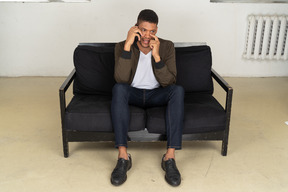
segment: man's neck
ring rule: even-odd
[[[151,48],[150,47],[144,48],[141,44],[140,42],[137,42],[138,47],[140,51],[146,55],[151,51]]]

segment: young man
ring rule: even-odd
[[[181,176],[176,166],[175,159],[175,149],[181,149],[182,141],[182,134],[184,106],[184,91],[182,87],[175,85],[176,79],[176,74],[175,51],[173,43],[169,41],[158,38],[156,35],[158,28],[158,16],[154,11],[146,9],[140,12],[135,26],[131,27],[125,41],[118,43],[115,47],[115,79],[117,83],[113,88],[113,95],[111,107],[112,120],[115,136],[116,146],[119,151],[117,164],[111,175],[111,183],[114,185],[121,185],[127,180],[127,171],[131,168],[132,164],[131,155],[127,153],[127,133],[129,129],[130,116],[129,105],[133,105],[141,107],[153,107],[167,105],[166,118],[167,146],[167,150],[162,159],[162,169],[166,172],[165,177],[166,181],[171,185],[176,186],[180,185],[181,181]]]

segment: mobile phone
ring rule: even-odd
[[[139,34],[139,35],[141,39],[141,35],[138,31],[137,34]]]
[[[138,31],[137,34],[139,34],[139,35],[141,39],[141,35]],[[134,25],[138,27],[138,24],[137,23]],[[136,37],[137,39],[138,41],[138,37]]]

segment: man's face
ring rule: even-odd
[[[141,38],[140,43],[142,47],[147,48],[149,47],[150,40],[153,39],[150,35],[150,34],[155,35],[156,35],[157,31],[157,24],[144,21],[142,21],[138,26],[142,33],[142,34]]]

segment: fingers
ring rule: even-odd
[[[135,37],[138,37],[139,42],[140,41],[142,33],[140,29],[139,30],[138,26],[134,26],[129,29],[128,34],[126,39],[126,43],[130,46],[132,45],[135,39]]]
[[[158,50],[159,48],[160,43],[154,40],[151,40],[149,44],[149,47],[153,50]]]
[[[154,46],[150,41],[150,44],[149,45],[152,50],[153,50]]]
[[[152,34],[149,35],[154,38],[155,41],[159,41],[158,37]]]
[[[159,50],[160,42],[157,36],[156,36],[152,34],[149,35],[155,40],[150,40],[149,47],[151,48],[152,52],[152,54],[156,62],[159,62],[161,60],[159,54]]]
[[[142,40],[141,39],[140,34],[137,33],[136,36],[138,37],[138,41]]]
[[[150,47],[152,50],[155,46],[159,46],[160,42],[157,36],[156,36],[152,34],[149,35],[153,38],[155,39],[153,40],[151,40],[150,43]]]
[[[134,35],[140,37],[138,36],[142,36],[142,31],[137,27],[139,26],[134,26],[130,29],[134,34]]]
[[[157,46],[158,43],[156,42],[158,41],[152,40],[151,39],[149,45],[152,50],[155,46]]]
[[[150,43],[150,47],[152,50],[155,46],[159,46],[160,42],[157,36],[156,36],[152,34],[149,35],[153,38],[155,39],[153,40],[151,40]]]

